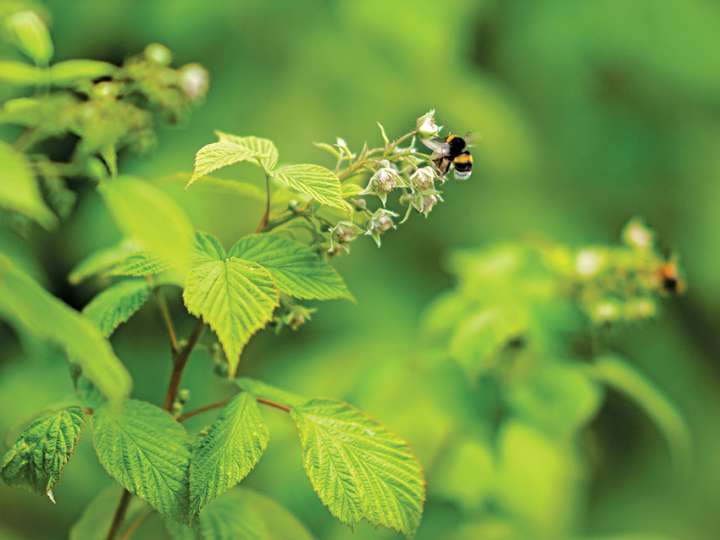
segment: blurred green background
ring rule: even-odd
[[[181,127],[162,127],[157,151],[147,157],[121,156],[120,170],[151,179],[190,169],[195,150],[212,140],[212,129],[273,138],[284,162],[325,161],[311,143],[343,137],[356,149],[366,140],[378,143],[376,119],[394,136],[413,128],[416,116],[437,107],[439,122],[458,132],[475,132],[475,168],[471,182],[446,185],[445,200],[426,220],[416,216],[377,248],[369,240],[355,243],[352,255],[336,261],[359,303],[326,303],[301,332],[258,336],[243,354],[240,370],[304,394],[346,397],[410,440],[429,472],[429,498],[419,539],[505,539],[502,521],[476,523],[455,500],[433,492],[433,467],[449,434],[462,429],[473,408],[453,372],[435,379],[412,367],[423,308],[453,282],[443,263],[454,248],[541,236],[568,243],[615,242],[624,221],[637,214],[655,228],[661,241],[680,252],[690,286],[687,295],[668,304],[662,319],[621,334],[620,349],[674,401],[687,419],[693,436],[694,466],[689,478],[672,470],[667,450],[653,425],[630,403],[612,394],[591,427],[593,442],[586,447],[581,494],[554,482],[558,471],[571,476],[576,462],[550,461],[528,449],[528,473],[517,476],[515,487],[530,517],[571,538],[710,540],[720,538],[720,335],[715,324],[720,318],[720,70],[720,4],[710,0],[536,0],[531,2],[478,0],[393,2],[374,0],[54,1],[47,2],[58,59],[86,57],[119,62],[155,40],[172,48],[177,65],[195,60],[209,69],[213,83],[206,103]],[[120,236],[92,191],[77,185],[82,195],[74,216],[53,234],[36,231],[29,243],[2,231],[0,245],[30,263],[46,287],[78,309],[97,291],[92,285],[72,289],[66,273],[82,257]],[[61,539],[94,495],[111,482],[96,462],[87,434],[56,491],[57,506],[23,491],[0,487],[0,539]],[[319,539],[390,538],[394,535],[362,525],[354,533],[334,521],[316,498],[302,472],[297,439],[288,420],[271,410],[264,413],[272,429],[269,451],[246,483],[286,504]],[[0,431],[4,434],[71,390],[66,365],[19,346],[6,326],[0,330]],[[170,369],[166,341],[157,311],[149,306],[114,336],[115,349],[134,374],[136,397],[160,401]],[[213,231],[227,243],[252,230],[261,212],[256,202],[170,188],[190,213],[196,226]],[[194,407],[223,396],[229,389],[211,374],[211,359],[200,350],[186,373]],[[149,522],[134,538],[162,538],[157,523]],[[482,482],[483,470],[470,466],[461,473],[466,483]],[[176,296],[172,305],[182,328],[191,324]],[[220,176],[245,178],[254,173],[238,168]]]

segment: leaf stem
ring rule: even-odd
[[[166,325],[169,338],[171,350],[174,358],[179,352],[179,348],[176,331],[171,317],[166,299],[162,291],[158,288],[155,289],[155,294],[159,309],[165,324]]]
[[[117,539],[119,540],[129,540],[132,536],[137,530],[153,512],[149,508],[148,510],[139,514],[130,524],[122,536]]]
[[[173,357],[173,369],[164,402],[163,407],[168,412],[172,411],[172,406],[176,398],[181,381],[183,372],[192,351],[197,343],[203,332],[205,327],[201,319],[198,319],[196,325],[183,348],[178,351]]]
[[[182,422],[197,415],[216,409],[221,408],[228,404],[232,398],[228,398],[223,400],[206,405],[183,414],[177,417],[178,422]],[[257,402],[283,411],[289,413],[291,409],[290,407],[261,397],[256,397]]]
[[[266,199],[265,210],[257,227],[255,232],[258,233],[262,232],[267,226],[269,221],[271,203],[270,184],[270,176],[267,172],[265,175]]]

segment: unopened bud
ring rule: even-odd
[[[184,93],[192,100],[197,100],[206,96],[209,86],[209,76],[208,71],[201,65],[196,63],[192,63],[181,67],[179,71],[180,81],[180,85]]]
[[[413,188],[418,191],[425,191],[433,189],[436,176],[435,170],[431,166],[428,166],[417,169],[410,177],[410,183]]]
[[[652,247],[654,241],[652,231],[639,219],[635,218],[628,222],[623,231],[622,236],[625,243],[629,246],[637,249],[646,250]]]
[[[333,227],[330,230],[333,240],[342,244],[351,242],[356,238],[361,230],[358,226],[351,222],[347,221],[340,221]]]
[[[144,55],[147,60],[163,67],[168,66],[172,63],[172,53],[169,48],[164,45],[157,43],[151,43],[145,48]]]
[[[417,119],[416,126],[418,134],[422,139],[429,139],[437,135],[442,128],[438,126],[435,120],[435,110],[433,109]]]

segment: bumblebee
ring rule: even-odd
[[[680,294],[685,291],[686,285],[684,281],[680,276],[677,264],[673,261],[667,261],[660,266],[657,272],[662,289],[668,293],[673,294]]]
[[[445,176],[452,166],[454,173],[454,178],[458,180],[466,180],[472,175],[473,159],[468,147],[466,140],[462,137],[450,134],[444,139],[436,139],[422,140],[423,144],[433,151],[433,163],[441,176]]]

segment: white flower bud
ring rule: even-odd
[[[429,139],[435,136],[440,132],[441,128],[435,121],[435,110],[433,109],[417,119],[416,126],[419,136],[423,139]]]
[[[163,66],[169,66],[172,62],[172,53],[169,48],[164,45],[157,43],[150,43],[145,49],[144,54],[146,59],[151,62]]]
[[[427,166],[417,169],[410,177],[410,182],[412,187],[416,190],[421,191],[425,191],[433,189],[436,176],[435,170],[431,166]]]
[[[206,69],[199,64],[195,63],[184,65],[179,71],[180,81],[180,86],[185,94],[192,100],[203,98],[207,93],[209,86],[209,75]]]
[[[591,317],[595,322],[606,324],[618,320],[621,314],[621,308],[617,301],[611,300],[603,300],[592,306]]]
[[[622,234],[624,242],[629,246],[637,249],[644,250],[650,249],[654,243],[652,231],[639,219],[632,219],[625,227]]]
[[[576,269],[576,273],[583,278],[591,278],[600,272],[605,262],[605,257],[595,249],[583,249],[577,254],[575,263]]]
[[[330,230],[333,240],[343,244],[353,241],[361,231],[359,227],[353,223],[348,221],[340,221]]]
[[[421,195],[414,201],[414,205],[417,211],[423,214],[427,217],[437,203],[438,203],[442,200],[438,194],[434,193],[429,194]]]

